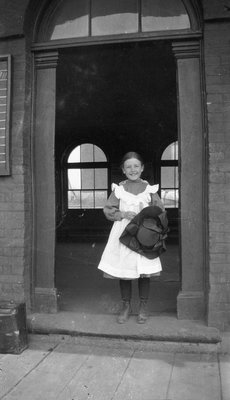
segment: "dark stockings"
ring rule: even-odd
[[[121,279],[119,280],[121,296],[122,300],[126,302],[130,302],[132,295],[132,281],[130,280],[125,280]]]
[[[140,300],[142,300],[147,301],[149,297],[150,283],[150,278],[139,278],[138,281],[139,296]]]
[[[123,301],[130,302],[132,295],[132,281],[130,280],[126,280],[120,279],[119,281],[120,287],[121,297]],[[142,300],[147,301],[149,296],[150,282],[150,278],[139,278],[138,281],[139,298]]]

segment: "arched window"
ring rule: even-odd
[[[191,25],[188,13],[182,0],[127,0],[123,1],[119,0],[55,0],[51,3],[46,15],[44,23],[38,37],[38,41],[45,41],[72,38],[101,36],[105,35],[128,34],[133,34],[151,32],[181,30],[191,30]]]
[[[100,148],[93,144],[85,143],[74,148],[68,156],[66,167],[67,189],[67,199],[68,209],[94,209],[103,208],[103,207],[108,196],[108,165],[106,157],[104,153]]]
[[[168,146],[164,151],[161,158],[161,197],[163,201],[166,208],[178,208],[179,198],[179,193],[178,170],[178,143],[179,142],[175,141]]]

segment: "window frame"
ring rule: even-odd
[[[12,64],[12,56],[8,54],[9,55],[0,55],[0,62],[6,62],[7,66],[7,72],[6,95],[6,105],[6,111],[2,111],[5,115],[5,120],[1,120],[5,122],[5,127],[1,127],[0,140],[1,147],[5,147],[4,153],[2,153],[3,157],[0,163],[0,176],[7,176],[11,175],[10,160],[10,127],[11,105],[11,79],[12,70],[11,72]],[[0,72],[6,70],[2,70],[0,66]]]
[[[65,156],[64,161],[64,166],[63,170],[64,174],[63,179],[64,193],[64,197],[63,201],[64,205],[64,209],[68,212],[72,211],[91,210],[97,210],[101,211],[103,207],[99,208],[99,207],[86,208],[82,207],[76,208],[69,208],[68,199],[68,192],[70,191],[68,185],[68,170],[71,169],[103,169],[101,168],[107,169],[107,188],[105,189],[107,192],[107,198],[109,193],[109,161],[103,161],[73,162],[68,162],[68,159],[72,151],[78,147],[87,143],[81,143],[72,147],[68,151]],[[92,190],[95,194],[95,192],[103,189],[95,189],[95,180],[93,189],[79,189],[79,192],[82,192]],[[100,147],[93,143],[89,143],[93,146],[97,146],[104,154],[106,159],[108,160],[105,152]],[[95,204],[95,195],[94,197],[94,206]]]
[[[170,159],[162,160],[162,157],[166,149],[171,145],[177,142],[178,146],[179,146],[178,140],[173,140],[165,146],[162,152],[160,160],[160,196],[163,202],[162,194],[162,190],[169,189],[174,190],[178,190],[178,205],[174,207],[169,207],[165,206],[166,209],[170,209],[170,210],[179,208],[180,197],[179,188],[179,156],[177,153],[177,159]],[[161,174],[162,168],[163,167],[177,167],[178,169],[178,185],[176,188],[175,186],[172,188],[166,188],[168,187],[162,188]]]
[[[41,50],[44,48],[59,48],[60,46],[63,48],[71,46],[75,46],[84,44],[85,45],[95,43],[93,44],[113,43],[119,41],[146,40],[161,39],[169,39],[185,37],[196,38],[202,36],[202,21],[200,7],[197,0],[194,0],[194,4],[189,0],[181,0],[184,6],[190,21],[190,28],[188,29],[164,30],[158,31],[131,33],[109,35],[66,38],[51,40],[47,40],[46,35],[46,29],[49,24],[53,14],[58,6],[60,0],[53,0],[52,2],[44,5],[40,18],[37,19],[37,28],[34,33],[32,48],[34,50]]]

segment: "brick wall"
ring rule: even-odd
[[[25,73],[26,69],[25,56],[25,43],[24,39],[0,41],[0,54],[12,54],[12,90],[10,139],[11,143],[11,175],[0,178],[0,288],[0,300],[9,300],[22,301],[26,300],[29,306],[29,284],[30,279],[28,273],[31,266],[31,216],[30,175],[30,158],[28,157],[30,153],[30,146],[29,137],[26,133],[25,114],[25,105],[27,101],[25,94]]]
[[[210,281],[209,310],[208,321],[210,325],[215,325],[223,329],[230,324],[230,212],[230,22],[224,21],[218,23],[213,21],[205,24],[205,33],[204,37],[205,49],[205,63],[208,117],[209,141],[209,232],[210,258],[209,263],[210,271]]]
[[[26,7],[30,0],[0,0],[0,8],[1,12],[0,23],[0,37],[4,37],[16,35],[22,35],[23,33],[24,16]]]
[[[229,18],[229,14],[230,0],[201,0],[202,5],[205,19],[212,19]]]
[[[5,11],[1,13],[0,22],[0,53],[13,55],[12,116],[11,138],[12,160],[12,176],[0,178],[0,299],[22,301],[26,300],[30,305],[31,265],[31,208],[30,123],[31,114],[30,59],[30,50],[26,51],[24,38],[12,39],[13,35],[23,35],[23,29],[25,10],[29,0],[0,0],[0,8]],[[210,247],[209,270],[209,309],[208,320],[209,324],[224,328],[229,325],[230,293],[230,156],[230,31],[229,12],[225,6],[230,6],[230,0],[203,0],[204,15],[206,20],[204,32],[206,84],[207,91],[209,143],[209,241]],[[31,8],[29,12],[33,13],[39,2],[31,2]],[[215,17],[222,18],[222,22],[213,22]]]

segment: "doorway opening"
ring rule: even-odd
[[[120,301],[118,281],[105,279],[97,267],[111,228],[111,223],[105,219],[102,209],[103,205],[90,202],[70,204],[68,197],[69,188],[68,168],[72,168],[72,173],[83,167],[86,194],[95,189],[87,187],[87,177],[95,168],[94,160],[87,158],[81,164],[75,159],[73,165],[68,164],[69,155],[80,146],[96,146],[105,156],[107,172],[106,179],[107,186],[103,187],[109,196],[112,181],[117,183],[124,179],[118,165],[124,153],[131,150],[141,153],[145,161],[145,169],[142,177],[152,184],[159,183],[163,194],[168,178],[169,187],[175,191],[176,182],[169,177],[162,182],[162,168],[168,166],[162,166],[162,156],[167,148],[178,140],[177,111],[176,64],[169,40],[87,46],[60,50],[57,70],[56,119],[56,134],[55,145],[56,163],[57,233],[55,279],[59,295],[59,310],[98,314],[117,313]],[[180,286],[180,266],[178,228],[178,200],[170,202],[166,199],[170,229],[167,245],[167,252],[162,255],[163,271],[160,278],[156,278],[151,281],[150,313],[176,313],[176,301]],[[135,314],[137,302],[136,286],[134,282],[133,310]],[[171,165],[174,175],[176,165]]]

